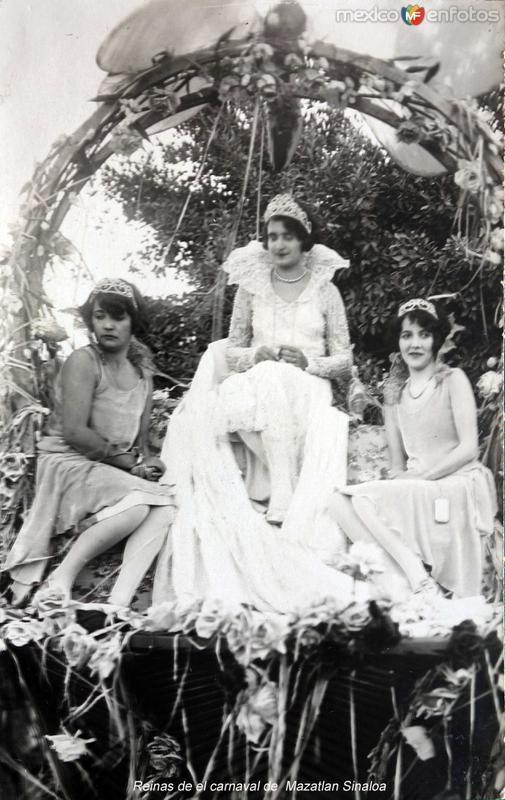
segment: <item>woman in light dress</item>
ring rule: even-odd
[[[432,302],[415,298],[400,306],[393,328],[401,356],[408,369],[408,379],[386,396],[386,430],[391,460],[391,480],[375,481],[348,487],[334,496],[329,508],[329,513],[352,542],[363,541],[377,543],[388,557],[388,574],[400,576],[410,591],[439,592],[439,584],[458,598],[480,595],[483,566],[483,539],[493,531],[496,500],[494,483],[490,471],[478,461],[478,437],[476,407],[471,386],[463,370],[438,364],[436,357],[448,331],[448,325]]]
[[[40,580],[50,557],[52,536],[72,530],[80,534],[60,564],[51,574],[38,595],[59,594],[64,603],[69,599],[74,581],[86,563],[128,536],[122,564],[110,598],[112,605],[128,606],[140,581],[161,548],[173,516],[173,500],[166,488],[155,483],[165,469],[163,463],[149,454],[148,437],[152,387],[151,370],[144,350],[132,342],[132,336],[142,324],[142,298],[134,286],[120,279],[104,279],[95,287],[81,311],[95,343],[72,352],[56,379],[54,408],[38,448],[36,495],[28,516],[9,555],[5,566],[14,578],[13,593],[15,603],[21,603],[33,584]]]
[[[325,565],[340,548],[343,538],[323,513],[333,490],[346,484],[348,416],[332,406],[332,381],[346,387],[351,374],[352,357],[344,306],[332,279],[336,271],[349,265],[334,251],[313,241],[312,222],[305,210],[291,195],[277,195],[266,209],[264,239],[234,250],[222,268],[229,274],[229,283],[238,285],[228,339],[211,345],[201,361],[188,394],[171,419],[161,456],[168,469],[162,480],[174,486],[179,512],[157,568],[154,590],[155,600],[170,599],[188,603],[207,597],[231,606],[247,603],[261,609],[290,610],[332,596],[347,604],[353,590],[349,577]]]
[[[347,268],[347,263],[334,251],[319,244],[313,244],[312,223],[304,210],[288,195],[280,195],[271,201],[265,213],[266,228],[263,243],[254,242],[235,251],[224,266],[229,275],[229,282],[238,284],[226,350],[227,364],[234,374],[226,379],[221,386],[220,399],[225,432],[239,434],[244,441],[262,450],[262,458],[268,469],[270,486],[266,519],[273,524],[282,524],[289,512],[305,453],[311,402],[318,402],[330,406],[332,395],[331,382],[346,386],[351,376],[352,358],[345,311],[339,291],[331,281],[336,269]],[[347,418],[334,412],[334,421],[345,428]],[[339,449],[344,454],[346,430]],[[336,476],[337,481],[345,477],[342,473]]]

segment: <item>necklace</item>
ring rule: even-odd
[[[304,268],[303,272],[299,276],[295,278],[287,278],[280,276],[276,269],[274,269],[274,274],[277,279],[282,282],[290,284],[295,283],[303,279],[308,272],[308,268]]]
[[[422,396],[423,392],[424,393],[428,386],[430,382],[434,376],[432,375],[425,383],[425,384],[422,389],[418,394],[414,395],[411,390],[411,388],[410,377],[408,380],[408,385],[407,387],[409,395],[412,399],[417,399]]]

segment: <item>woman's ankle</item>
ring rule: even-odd
[[[57,567],[46,579],[42,584],[48,587],[53,587],[61,590],[63,594],[71,595],[72,590],[75,579],[66,572],[65,571],[61,571]]]
[[[107,602],[112,606],[115,606],[123,608],[127,608],[131,605],[133,598],[133,594],[122,591],[115,591],[115,588],[113,588],[110,594]]]

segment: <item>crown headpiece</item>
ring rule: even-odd
[[[92,291],[90,297],[93,298],[99,293],[116,294],[130,300],[135,309],[137,309],[137,304],[132,287],[125,281],[121,279],[105,278],[98,282]]]
[[[304,228],[309,235],[312,231],[312,225],[307,215],[290,194],[280,194],[271,199],[267,207],[264,216],[264,220],[266,224],[273,216],[285,216],[297,220]]]
[[[438,315],[434,304],[427,300],[418,298],[407,301],[401,305],[398,311],[398,317],[401,317],[415,310],[421,310],[427,312],[435,318],[438,319]]]

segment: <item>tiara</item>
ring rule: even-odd
[[[414,310],[418,309],[427,312],[435,318],[438,319],[438,315],[434,304],[429,301],[420,298],[416,298],[407,301],[400,306],[397,317],[400,317]]]
[[[137,309],[137,304],[132,287],[125,281],[121,279],[104,278],[98,282],[92,291],[90,297],[93,298],[99,293],[106,293],[115,294],[129,299],[132,303],[135,309]]]
[[[297,220],[309,234],[312,232],[312,225],[307,215],[290,194],[278,194],[269,202],[264,215],[264,220],[266,224],[273,216],[285,216]]]

